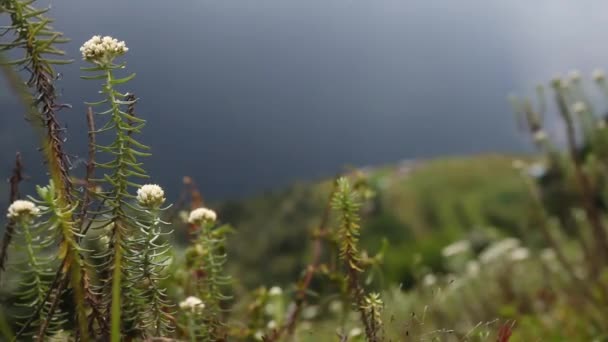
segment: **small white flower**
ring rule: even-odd
[[[580,81],[581,77],[581,75],[579,71],[577,70],[571,70],[569,73],[570,80],[573,82],[577,82]]]
[[[528,258],[530,253],[528,249],[524,247],[520,247],[511,251],[509,257],[512,261],[522,261]]]
[[[357,337],[362,335],[363,332],[361,328],[357,327],[354,327],[349,331],[348,336],[351,338]]]
[[[519,247],[520,243],[518,239],[512,238],[508,238],[497,242],[488,247],[479,255],[479,259],[482,263],[486,264],[494,261],[498,259],[514,249]]]
[[[207,208],[199,208],[192,211],[189,216],[188,222],[192,224],[200,225],[204,223],[212,223],[216,221],[217,217],[216,213],[214,211]]]
[[[579,114],[579,115],[584,113],[587,111],[587,107],[584,102],[579,101],[575,103],[574,103],[572,107],[572,111],[577,114]]]
[[[329,311],[335,314],[342,312],[343,308],[343,305],[341,301],[337,300],[333,300],[329,305]]]
[[[453,243],[443,248],[441,252],[443,256],[447,258],[458,254],[464,253],[470,250],[471,246],[470,247],[470,242],[467,240],[462,240]]]
[[[431,273],[427,274],[426,274],[423,279],[423,285],[427,287],[433,286],[437,281],[437,279],[435,275]]]
[[[535,132],[533,136],[535,142],[539,143],[544,141],[547,139],[547,135],[545,131],[541,130],[539,130]]]
[[[255,332],[254,337],[257,340],[262,341],[264,337],[264,332],[260,330],[259,330]]]
[[[183,301],[179,303],[179,306],[182,310],[194,312],[200,312],[205,306],[203,302],[198,298],[193,296],[189,296]]]
[[[26,200],[16,200],[9,206],[7,214],[7,218],[14,220],[26,220],[38,215],[40,211],[33,202]]]
[[[159,185],[155,184],[147,184],[140,187],[137,191],[137,200],[141,206],[151,208],[158,208],[164,203],[165,199],[163,189]]]
[[[470,260],[472,261],[468,261],[466,265],[466,269],[467,275],[469,275],[471,277],[477,277],[480,271],[480,267],[479,262],[478,262],[474,260]]]
[[[281,288],[277,286],[273,286],[268,292],[270,296],[280,296],[282,294],[282,290]]]
[[[519,159],[517,159],[512,161],[512,167],[516,170],[521,170],[525,168],[526,164],[525,162]]]
[[[124,41],[119,41],[116,39],[109,36],[102,37],[98,35],[96,35],[84,43],[80,49],[83,59],[98,64],[110,64],[115,57],[122,55],[128,51],[128,49]]]
[[[593,80],[597,82],[601,82],[601,81],[605,80],[605,72],[601,69],[595,69],[594,71],[593,69],[592,76]]]
[[[278,326],[277,322],[274,320],[272,320],[267,323],[267,327],[269,330],[273,330],[277,328]]]
[[[302,317],[307,320],[311,320],[315,318],[319,313],[319,309],[318,306],[313,306],[308,306],[303,309],[302,313]]]
[[[538,178],[542,177],[546,174],[547,170],[546,166],[542,163],[537,162],[529,166],[527,170],[528,175],[534,178]]]

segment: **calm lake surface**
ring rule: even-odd
[[[608,18],[608,3],[597,1],[576,2],[548,0],[542,1],[314,0],[216,0],[142,1],[106,0],[102,1],[56,0],[51,2],[55,27],[74,40],[64,47],[76,64],[63,69],[59,86],[64,100],[74,107],[61,113],[70,135],[68,148],[74,155],[76,169],[81,171],[86,135],[83,100],[98,100],[99,83],[80,80],[78,66],[84,66],[77,52],[80,44],[95,34],[110,35],[126,41],[130,49],[125,59],[137,78],[126,88],[139,96],[138,114],[149,121],[141,140],[153,147],[154,156],[145,160],[153,181],[163,183],[174,199],[183,175],[190,175],[199,183],[206,197],[216,199],[244,196],[279,187],[299,179],[311,179],[332,175],[346,165],[384,164],[404,159],[486,152],[525,152],[528,142],[517,130],[506,95],[515,90],[522,94],[531,94],[536,83],[577,67],[587,76],[593,68],[607,66],[608,46],[604,44]],[[0,90],[0,176],[8,177],[14,150],[23,151],[33,183],[44,180],[39,155],[32,141],[37,141],[2,83]]]

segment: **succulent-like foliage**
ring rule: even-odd
[[[90,105],[96,108],[106,105],[105,109],[97,112],[98,116],[110,116],[101,128],[96,131],[97,135],[114,134],[112,141],[109,145],[97,144],[98,156],[109,156],[109,161],[96,161],[96,167],[105,171],[103,177],[94,181],[107,186],[106,190],[98,194],[105,206],[101,211],[100,228],[110,227],[106,234],[109,241],[109,248],[99,257],[103,259],[101,276],[102,292],[106,297],[107,316],[111,318],[111,341],[119,341],[123,321],[128,323],[138,315],[130,315],[121,320],[121,313],[124,307],[123,298],[133,298],[136,290],[123,283],[123,279],[139,269],[138,258],[125,258],[127,252],[141,253],[141,242],[135,235],[142,224],[135,218],[139,210],[132,203],[135,197],[131,191],[138,184],[132,179],[148,177],[137,158],[149,155],[140,150],[149,148],[135,140],[132,134],[139,133],[145,124],[145,120],[137,117],[128,108],[134,104],[135,100],[129,98],[129,94],[120,92],[115,88],[133,79],[134,73],[124,78],[115,78],[115,72],[126,67],[114,63],[114,58],[127,51],[125,46],[118,52],[113,46],[119,42],[112,38],[95,36],[81,48],[84,58],[96,66],[82,69],[94,75],[81,78],[96,80],[105,80],[102,89],[105,99]]]
[[[54,188],[52,184],[44,188],[38,188],[38,192],[41,198],[37,205],[30,201],[17,200],[10,206],[8,216],[11,221],[15,222],[15,242],[12,249],[13,260],[10,265],[11,270],[20,276],[13,279],[18,280],[16,294],[18,298],[17,306],[24,312],[16,318],[20,319],[22,327],[27,321],[33,329],[27,331],[26,335],[31,338],[34,333],[46,319],[50,308],[50,302],[47,294],[50,290],[56,264],[56,252],[53,248],[59,235],[57,223],[53,220]],[[57,331],[65,321],[65,315],[55,312],[49,323],[48,335]],[[35,309],[40,306],[40,310]]]
[[[170,246],[167,239],[167,235],[171,234],[171,231],[163,231],[163,227],[169,224],[161,220],[161,214],[164,210],[159,207],[164,201],[163,193],[158,186],[160,196],[151,195],[143,197],[141,189],[145,190],[150,185],[144,185],[138,192],[138,205],[136,209],[140,212],[137,219],[137,223],[139,230],[130,237],[129,250],[125,251],[125,258],[129,264],[139,265],[126,275],[125,282],[132,290],[127,293],[131,295],[131,309],[135,310],[132,314],[138,317],[136,329],[142,332],[144,336],[165,337],[173,330],[171,307],[167,297],[166,290],[160,283],[167,277],[166,270],[171,261],[169,254]],[[128,309],[125,314],[130,314]]]
[[[215,227],[216,213],[206,208],[199,208],[192,211],[188,221],[198,227],[196,241],[187,254],[189,266],[193,276],[193,288],[197,297],[201,299],[205,306],[204,310],[188,315],[188,320],[196,322],[194,331],[190,331],[191,338],[196,335],[197,340],[208,341],[224,340],[226,333],[222,317],[221,303],[231,298],[223,293],[223,288],[230,283],[230,278],[224,274],[224,266],[226,261],[225,244],[225,234],[229,228],[225,226]]]
[[[10,14],[11,20],[11,25],[4,28],[3,36],[13,37],[12,41],[0,44],[0,50],[24,50],[23,57],[8,63],[27,71],[30,75],[26,85],[32,89],[33,107],[37,109],[30,119],[41,126],[45,132],[43,140],[43,149],[49,169],[52,182],[56,184],[57,194],[57,206],[63,208],[72,208],[72,184],[68,173],[69,169],[69,161],[63,150],[63,129],[58,120],[57,113],[64,105],[58,102],[54,81],[57,74],[52,66],[59,64],[65,64],[71,61],[63,59],[54,59],[47,56],[63,56],[64,52],[55,46],[67,41],[60,32],[56,32],[49,24],[53,21],[44,15],[49,9],[38,9],[32,6],[33,1],[5,0],[0,3],[2,10]],[[75,234],[77,230],[71,217],[64,217],[61,228],[62,239],[60,249],[65,252],[59,256],[62,260],[61,274],[65,280],[69,278],[77,305],[76,314],[83,339],[88,339],[88,332],[85,308],[85,294],[87,290],[83,282],[83,275],[82,262],[77,245],[72,243],[75,239]],[[66,213],[71,216],[71,209]],[[50,316],[54,315],[51,309]],[[47,326],[43,324],[42,330]]]
[[[360,313],[361,321],[365,328],[365,333],[367,340],[372,342],[379,341],[376,324],[376,320],[370,316],[369,305],[366,303],[365,292],[359,281],[359,273],[363,271],[362,261],[360,257],[357,244],[359,239],[360,229],[359,223],[360,219],[358,212],[361,205],[359,201],[359,195],[351,186],[348,180],[344,177],[337,180],[336,189],[332,202],[332,206],[339,216],[339,223],[337,235],[340,253],[340,257],[344,263],[349,294],[354,306]]]

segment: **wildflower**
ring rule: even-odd
[[[535,132],[533,136],[535,142],[540,143],[546,140],[547,139],[547,135],[545,131],[541,130],[539,130]]]
[[[200,225],[204,223],[212,223],[216,221],[217,217],[216,213],[212,210],[205,208],[200,208],[193,210],[190,214],[188,220],[189,223],[193,224]]]
[[[480,267],[479,262],[478,262],[474,260],[470,260],[472,261],[468,261],[466,265],[466,270],[467,274],[471,277],[475,277],[479,274],[480,270]]]
[[[277,328],[278,326],[277,322],[274,320],[272,320],[267,323],[267,327],[269,330],[273,330]]]
[[[147,184],[140,187],[137,191],[137,200],[141,206],[149,208],[157,208],[161,206],[165,200],[164,193],[163,189],[159,185],[153,184]]]
[[[579,101],[575,103],[574,104],[572,107],[572,111],[575,113],[580,115],[581,114],[585,113],[587,111],[587,107],[584,102]]]
[[[579,71],[577,70],[571,70],[569,73],[569,77],[572,82],[579,82],[581,78],[581,75]]]
[[[524,169],[526,165],[525,162],[519,159],[517,159],[512,161],[512,167],[516,170],[520,170]]]
[[[349,331],[348,336],[351,338],[357,337],[362,335],[363,332],[361,328],[357,327],[354,327]]]
[[[277,286],[273,286],[269,291],[269,295],[272,296],[280,296],[282,294],[282,290],[281,288]]]
[[[259,330],[255,332],[254,337],[257,340],[262,341],[264,338],[264,332],[260,330]]]
[[[599,82],[605,80],[605,74],[603,70],[601,69],[595,69],[592,73],[592,77],[594,81]]]
[[[193,296],[189,296],[183,301],[179,303],[179,307],[183,310],[194,312],[200,312],[205,306],[203,302],[198,298]]]
[[[343,305],[341,301],[337,300],[332,300],[334,301],[331,301],[328,308],[329,308],[329,311],[335,314],[341,313],[343,309]]]
[[[304,308],[302,312],[302,318],[306,319],[307,320],[311,320],[315,318],[319,313],[319,309],[318,306],[308,306]]]
[[[102,37],[98,35],[96,35],[84,43],[80,49],[83,59],[96,64],[105,65],[110,64],[115,57],[125,54],[128,50],[124,41],[119,41],[113,37],[107,36]]]
[[[429,287],[434,285],[437,281],[437,279],[435,275],[431,273],[427,274],[426,274],[423,279],[423,285]]]
[[[520,247],[515,249],[510,252],[509,257],[512,261],[520,261],[524,260],[528,258],[530,253],[528,249],[524,247]]]
[[[547,171],[545,166],[541,163],[534,163],[529,167],[527,171],[529,176],[533,177],[534,178],[540,178],[545,175],[546,171]]]
[[[470,250],[470,242],[466,240],[462,240],[451,244],[443,248],[441,253],[445,258],[451,257],[458,254],[464,253]]]
[[[497,242],[493,244],[487,248],[480,254],[479,259],[482,263],[489,263],[494,261],[503,256],[507,253],[518,247],[519,247],[519,240],[514,238],[508,238]]]
[[[40,211],[33,202],[25,200],[16,200],[10,205],[8,209],[7,218],[14,220],[28,220],[33,217],[38,215]]]

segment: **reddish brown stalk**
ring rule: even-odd
[[[94,114],[92,108],[89,107],[86,114],[88,131],[88,156],[86,168],[86,172],[84,182],[84,193],[80,215],[81,223],[82,225],[85,222],[91,200],[91,194],[92,188],[91,179],[93,178],[95,170],[95,154],[96,148],[95,127]],[[80,232],[84,231],[81,224]]]
[[[266,336],[264,340],[268,342],[274,341],[278,341],[286,331],[289,335],[294,333],[300,314],[304,306],[307,292],[314,275],[319,267],[323,250],[323,239],[328,233],[328,226],[331,210],[331,201],[337,189],[336,182],[337,177],[332,184],[332,188],[329,194],[320,222],[319,227],[312,232],[312,254],[310,263],[307,265],[305,273],[300,279],[294,301],[290,304],[290,309],[283,325]]]
[[[9,196],[9,205],[16,200],[20,198],[19,188],[19,184],[23,179],[23,166],[20,153],[18,151],[16,154],[15,165],[13,169],[12,174],[9,180],[10,187]],[[6,225],[2,242],[2,248],[0,252],[0,275],[5,269],[5,264],[8,254],[8,248],[11,242],[13,235],[15,226],[15,222],[9,219]]]
[[[570,116],[567,104],[562,93],[556,88],[556,96],[559,109],[565,123],[567,136],[568,150],[574,166],[575,175],[578,185],[578,189],[582,199],[584,209],[592,227],[596,244],[594,252],[598,259],[596,264],[599,266],[603,265],[608,259],[608,236],[602,222],[600,212],[594,201],[594,190],[591,182],[589,178],[582,168],[581,161],[577,151],[576,142],[576,135],[574,125]]]

